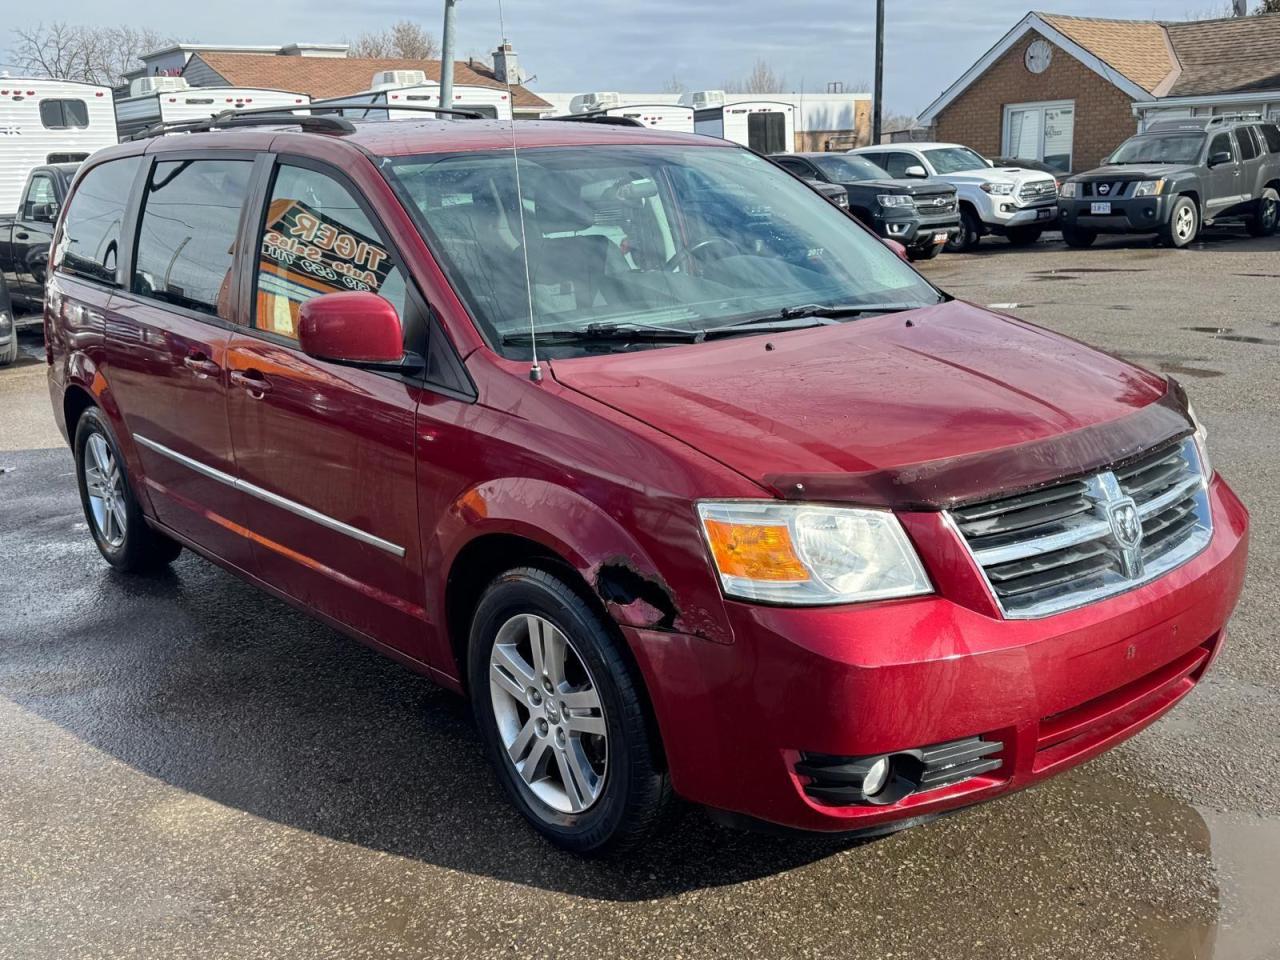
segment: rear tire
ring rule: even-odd
[[[75,456],[77,481],[88,528],[105,560],[118,570],[130,573],[154,572],[167,566],[181,553],[180,544],[150,527],[136,498],[117,442],[105,417],[98,408],[90,406],[84,411],[76,424],[73,448]]]
[[[1063,225],[1062,230],[1063,239],[1067,246],[1076,249],[1088,248],[1094,243],[1098,236],[1096,232],[1072,226]]]
[[[946,246],[948,251],[955,252],[970,252],[978,247],[982,234],[982,225],[975,212],[970,207],[962,207],[960,221],[960,231],[948,241]]]
[[[1185,195],[1176,200],[1170,213],[1169,220],[1160,230],[1160,239],[1169,246],[1176,248],[1184,248],[1195,240],[1200,228],[1199,212],[1194,201]]]
[[[651,728],[637,678],[609,628],[578,592],[558,576],[538,568],[522,567],[503,573],[485,590],[472,620],[468,656],[468,675],[473,711],[490,760],[511,801],[532,826],[555,845],[584,856],[614,856],[635,848],[656,831],[672,798],[670,782],[659,752],[657,732]]]
[[[944,244],[936,243],[931,243],[926,246],[909,247],[907,250],[908,257],[912,262],[921,261],[928,261],[936,258],[943,249]]]
[[[1043,232],[1043,228],[1031,226],[1009,228],[1006,235],[1009,243],[1015,247],[1030,246],[1038,241]]]
[[[1268,237],[1274,235],[1280,225],[1280,196],[1275,189],[1265,188],[1261,196],[1257,202],[1255,212],[1249,221],[1248,228],[1250,234],[1255,237]]]

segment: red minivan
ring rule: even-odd
[[[841,211],[766,160],[725,141],[604,123],[302,118],[268,127],[243,116],[214,131],[151,137],[101,151],[83,165],[54,236],[45,317],[52,407],[73,449],[87,523],[106,561],[123,571],[155,571],[186,547],[469,698],[498,778],[524,816],[553,842],[582,853],[619,852],[644,841],[674,796],[745,818],[809,830],[881,832],[1021,788],[1098,754],[1153,721],[1193,688],[1219,650],[1246,571],[1247,510],[1208,463],[1204,432],[1177,384],[1077,342],[947,296]]]

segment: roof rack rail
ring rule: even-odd
[[[355,132],[355,125],[337,111],[345,109],[383,109],[406,110],[471,119],[483,119],[482,115],[472,111],[432,107],[421,105],[392,106],[351,101],[340,101],[318,105],[319,112],[300,114],[299,110],[317,110],[314,105],[268,107],[254,108],[246,110],[226,110],[208,118],[196,120],[173,121],[154,124],[130,136],[128,140],[141,140],[172,133],[195,133],[240,126],[271,126],[296,125],[306,130],[347,135]]]
[[[606,125],[644,127],[644,124],[630,117],[615,116],[603,111],[593,111],[585,113],[563,115],[545,118],[552,121],[590,123]]]

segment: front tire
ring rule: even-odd
[[[1038,241],[1044,228],[1023,226],[1009,228],[1006,235],[1008,241],[1011,245],[1020,247],[1032,245]]]
[[[1160,235],[1163,242],[1175,248],[1184,248],[1194,241],[1199,231],[1200,225],[1199,214],[1195,203],[1190,197],[1182,196],[1174,204],[1167,223],[1161,228]]]
[[[545,570],[525,566],[502,574],[484,592],[471,623],[468,671],[473,710],[491,762],[511,800],[532,826],[557,846],[585,856],[616,855],[635,848],[654,832],[671,798],[670,785],[632,668],[605,623],[569,584]]]
[[[104,559],[118,570],[131,573],[153,572],[170,564],[181,552],[181,545],[150,527],[134,494],[119,447],[106,419],[97,407],[91,406],[84,411],[76,425],[73,448],[75,456],[77,481],[87,524]]]
[[[962,207],[961,214],[960,231],[947,244],[947,250],[953,252],[970,252],[978,247],[982,234],[982,225],[976,214],[971,208]]]
[[[1248,228],[1251,235],[1255,237],[1268,237],[1274,235],[1280,225],[1280,196],[1275,189],[1266,188],[1257,202],[1255,212],[1249,221]]]
[[[1097,232],[1072,226],[1063,225],[1061,233],[1067,246],[1076,249],[1082,249],[1090,247],[1097,238]]]

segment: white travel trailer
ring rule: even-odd
[[[694,108],[695,132],[736,142],[762,154],[794,153],[795,133],[795,107],[787,102],[764,100],[745,100],[726,103],[722,91],[704,91],[690,95],[690,103]]]
[[[28,175],[32,168],[45,164],[85,160],[92,152],[118,142],[110,87],[64,80],[0,77],[0,213],[11,214],[16,211]]]
[[[115,102],[116,121],[120,138],[125,139],[155,124],[199,120],[225,111],[271,107],[296,107],[310,104],[308,95],[278,90],[236,87],[190,87],[185,79],[180,77],[149,76],[136,79],[130,84],[130,96]]]
[[[340,112],[351,119],[421,119],[424,115],[418,111],[396,111],[392,108],[398,104],[413,106],[439,106],[440,86],[436,81],[428,81],[422,71],[410,70],[381,71],[374,75],[372,89],[351,95],[314,101],[312,106],[323,107],[326,103],[343,102],[370,103],[371,109],[361,110],[350,107]],[[474,112],[493,119],[508,120],[512,118],[512,104],[505,88],[455,84],[453,91],[453,102],[448,108]]]
[[[636,121],[647,127],[676,132],[695,133],[695,113],[692,107],[676,104],[628,104],[607,109],[602,112],[610,116],[625,117]]]

